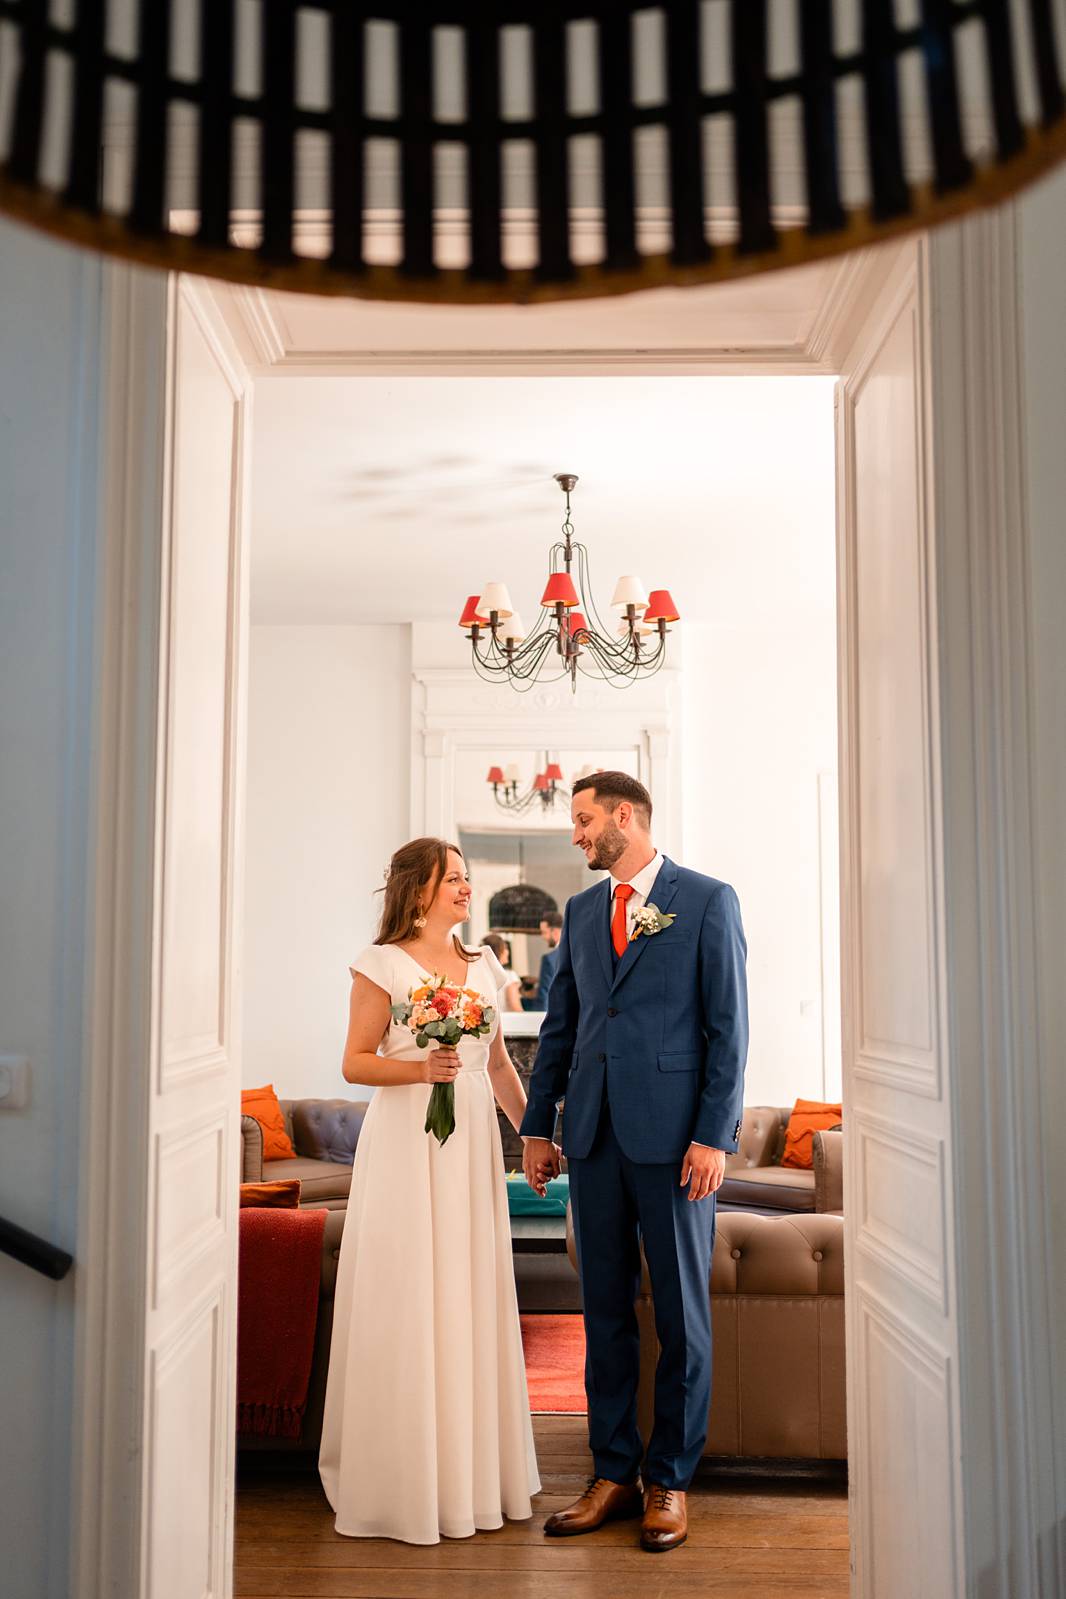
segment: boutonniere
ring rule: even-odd
[[[630,937],[631,942],[641,935],[651,936],[672,925],[676,918],[676,914],[663,913],[654,903],[649,903],[633,912],[633,927]]]

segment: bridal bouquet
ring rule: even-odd
[[[407,1001],[391,1006],[393,1020],[411,1031],[419,1048],[426,1048],[433,1044],[454,1049],[463,1037],[482,1037],[490,1031],[495,1019],[495,1009],[486,1005],[477,990],[459,987],[442,977],[426,977],[421,984],[411,989]],[[434,1135],[442,1146],[454,1130],[454,1083],[434,1083],[428,1104],[425,1131]]]

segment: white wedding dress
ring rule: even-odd
[[[332,1339],[319,1465],[321,1480],[341,1534],[428,1544],[502,1526],[504,1518],[527,1519],[540,1484],[533,1441],[514,1277],[502,1150],[492,1088],[487,1072],[490,1038],[460,1041],[461,1069],[455,1082],[455,1130],[443,1147],[424,1130],[429,1084],[383,1086],[374,1093],[359,1138],[338,1266]],[[426,973],[399,946],[370,946],[352,967],[387,992],[392,1004],[404,1001]],[[495,1007],[503,970],[490,950],[470,965],[466,982]],[[419,1058],[420,1053],[407,1027],[392,1022],[378,1050],[386,1059]]]

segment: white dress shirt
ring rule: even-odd
[[[632,937],[635,916],[635,912],[646,905],[659,871],[663,864],[663,854],[657,849],[653,858],[628,881],[633,891],[626,904],[627,932],[627,939]],[[609,914],[613,920],[615,906],[615,890],[621,881],[611,874],[611,894]]]

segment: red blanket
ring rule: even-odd
[[[306,1403],[317,1315],[326,1211],[245,1207],[239,1214],[238,1367],[237,1378],[238,1432],[299,1437]]]

